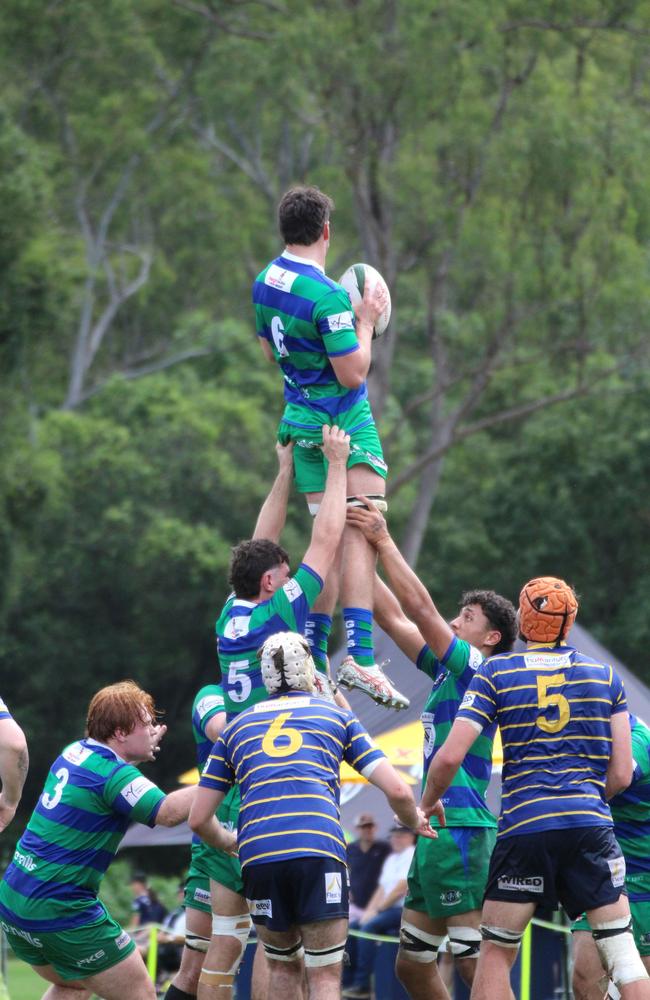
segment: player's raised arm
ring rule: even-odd
[[[2,783],[2,790],[0,794],[0,830],[4,830],[9,824],[14,816],[21,797],[22,791],[28,770],[29,759],[26,739],[22,730],[12,717],[8,715],[0,720],[0,779]]]
[[[263,538],[278,543],[285,524],[287,508],[293,473],[293,443],[285,444],[276,443],[276,451],[279,469],[271,489],[260,510],[253,534],[254,539]]]
[[[375,323],[384,311],[389,301],[388,291],[382,281],[371,285],[368,281],[365,286],[363,299],[355,309],[357,319],[355,330],[359,344],[358,350],[344,355],[330,357],[330,361],[338,381],[347,388],[356,389],[362,385],[367,376],[371,360],[371,345]]]
[[[350,436],[336,426],[324,426],[322,431],[323,435],[323,450],[328,462],[328,468],[325,492],[313,524],[311,541],[303,561],[324,579],[334,560],[345,524],[347,472],[346,468],[350,447]]]
[[[443,657],[453,637],[453,632],[449,624],[439,612],[426,588],[406,561],[391,536],[384,517],[374,504],[365,497],[358,497],[367,507],[347,507],[347,521],[360,529],[368,541],[377,550],[395,595],[407,616],[415,623],[425,641],[437,657]]]

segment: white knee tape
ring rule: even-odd
[[[209,943],[209,939],[197,934],[186,932],[185,940],[185,944],[188,949],[205,953],[208,949]]]
[[[630,915],[623,917],[592,925],[592,934],[601,959],[615,985],[619,988],[633,982],[650,978],[635,946]]]
[[[304,956],[305,966],[313,968],[330,965],[342,962],[346,941],[344,941],[339,944],[323,949],[309,949],[305,948]]]
[[[291,962],[301,960],[304,956],[304,949],[300,940],[293,945],[287,948],[280,948],[270,945],[265,942],[263,944],[264,950],[267,958],[276,961]]]
[[[449,949],[452,955],[459,958],[477,958],[480,950],[481,938],[481,932],[476,928],[460,926],[448,926],[449,942]]]
[[[250,932],[252,921],[248,913],[230,916],[224,916],[213,913],[212,926],[212,936],[220,936],[233,937],[239,940],[240,946],[239,954],[235,959],[229,970],[215,972],[219,975],[232,975],[236,973],[243,956]]]
[[[402,921],[400,929],[400,936],[399,953],[408,960],[424,964],[435,962],[439,948],[444,940],[444,936],[433,935],[424,931],[408,921]]]
[[[506,928],[494,927],[495,926],[481,924],[479,929],[482,939],[490,942],[504,948],[517,949],[523,936],[523,931],[519,932],[510,930]]]
[[[308,502],[308,509],[311,516],[315,517],[318,512],[320,508],[320,502]]]

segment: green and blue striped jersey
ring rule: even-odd
[[[275,695],[241,713],[226,727],[209,758],[200,780],[200,786],[227,792],[236,780],[242,797],[238,829],[238,849],[242,867],[302,857],[332,857],[346,864],[346,845],[340,821],[339,797],[340,787],[339,769],[342,759],[367,778],[384,755],[373,743],[363,726],[352,713],[318,697],[297,691],[282,695]]]
[[[500,837],[578,826],[612,825],[611,813],[604,796],[606,773],[611,750],[611,716],[628,710],[622,682],[611,666],[602,664],[569,646],[549,647],[534,645],[523,651],[488,658],[477,671],[462,701],[457,718],[469,720],[481,733],[496,720],[500,727],[504,754],[502,797],[498,831]]]
[[[454,636],[443,658],[438,660],[426,644],[418,656],[417,667],[432,679],[433,685],[421,715],[424,732],[423,784],[434,756],[447,738],[462,699],[483,658],[480,651],[465,641]],[[486,794],[491,775],[493,743],[497,724],[492,722],[481,734],[474,743],[442,799],[447,827],[497,827],[496,819],[486,804]],[[431,826],[440,826],[436,817],[431,817]]]
[[[257,335],[269,343],[284,378],[285,410],[282,421],[299,429],[312,430],[325,424],[338,423],[350,432],[357,429],[342,417],[368,398],[366,383],[356,389],[348,389],[338,382],[329,358],[348,355],[359,349],[355,328],[355,319],[348,294],[343,287],[328,278],[318,264],[285,251],[259,274],[253,285],[252,296],[255,308]],[[372,422],[370,408],[359,408],[357,421]]]
[[[216,624],[218,654],[221,667],[225,707],[229,717],[266,698],[267,693],[262,680],[258,651],[268,637],[280,631],[292,631],[304,634],[307,616],[322,588],[323,582],[319,575],[302,563],[295,575],[268,600],[257,603],[230,595]]]
[[[609,803],[614,823],[614,832],[622,850],[626,861],[626,874],[630,876],[650,873],[650,729],[638,718],[631,716],[631,732],[634,767],[632,782],[627,788],[611,799]]]
[[[0,916],[28,932],[59,931],[91,923],[103,916],[104,910],[97,898],[100,883],[130,822],[134,820],[153,826],[165,794],[134,766],[125,762],[110,748],[91,739],[84,739],[67,746],[51,767],[42,793],[0,885]]]

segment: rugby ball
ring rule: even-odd
[[[353,308],[362,300],[366,281],[371,282],[373,287],[378,282],[383,283],[388,293],[388,304],[378,319],[374,328],[373,339],[381,336],[387,328],[391,315],[391,304],[390,293],[382,276],[375,268],[368,264],[362,263],[356,263],[348,268],[339,279],[339,283],[345,288],[349,295]]]

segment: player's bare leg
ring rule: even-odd
[[[449,1000],[449,993],[439,973],[435,953],[430,956],[430,961],[415,960],[409,953],[400,947],[395,966],[396,975],[408,993],[411,1000]],[[410,909],[403,909],[402,920],[427,934],[442,939],[446,933],[446,922],[442,919],[432,919],[427,914]]]
[[[250,918],[246,901],[243,897],[231,890],[211,880],[211,891],[214,922],[221,920],[232,925],[232,933],[227,933],[225,928],[216,934],[213,929],[199,980],[197,995],[198,1000],[231,1000],[235,976],[243,955],[250,925]]]
[[[482,942],[471,994],[471,1000],[510,1000],[512,993],[510,983],[510,972],[518,953],[518,949],[513,938],[513,947],[506,947],[489,940]],[[522,935],[534,913],[535,904],[523,903],[504,903],[497,901],[485,900],[482,913],[482,924],[489,927],[497,928],[501,931],[505,929],[515,935]]]
[[[347,936],[348,924],[347,919],[335,919],[301,926],[300,930],[305,951],[305,963],[310,1000],[339,1000],[341,993],[342,961]]]
[[[301,957],[291,960],[278,960],[267,957],[268,974],[267,991],[263,996],[286,1000],[292,998],[303,1000],[304,994],[303,986],[304,982],[304,965]],[[256,931],[261,943],[280,950],[291,949],[300,945],[300,934],[297,928],[286,932],[278,932],[270,930],[262,925],[257,925]]]
[[[340,602],[343,608],[348,644],[348,655],[337,671],[337,681],[343,686],[362,690],[379,703],[398,709],[408,707],[409,701],[392,684],[375,662],[372,641],[372,614],[376,565],[376,553],[358,528],[347,523],[342,541],[343,549],[343,561],[341,571]],[[367,465],[361,464],[348,469],[348,497],[365,496],[384,496],[385,481]]]
[[[212,926],[211,914],[187,906],[186,911],[186,942],[183,948],[180,966],[172,981],[172,985],[178,990],[191,995],[196,995],[200,973],[207,952],[195,947],[189,948],[187,942],[188,938],[198,943],[203,940],[203,948],[210,941]]]
[[[41,1000],[88,1000],[94,993],[106,1000],[156,1000],[155,987],[148,974],[141,956],[136,950],[122,961],[108,969],[95,975],[79,981],[63,981],[51,966],[42,966],[34,967],[34,971],[52,983]]]
[[[572,934],[573,957],[574,963],[572,981],[572,987],[575,1000],[603,1000],[607,996],[609,979],[603,968],[594,940],[590,931],[577,931]]]

